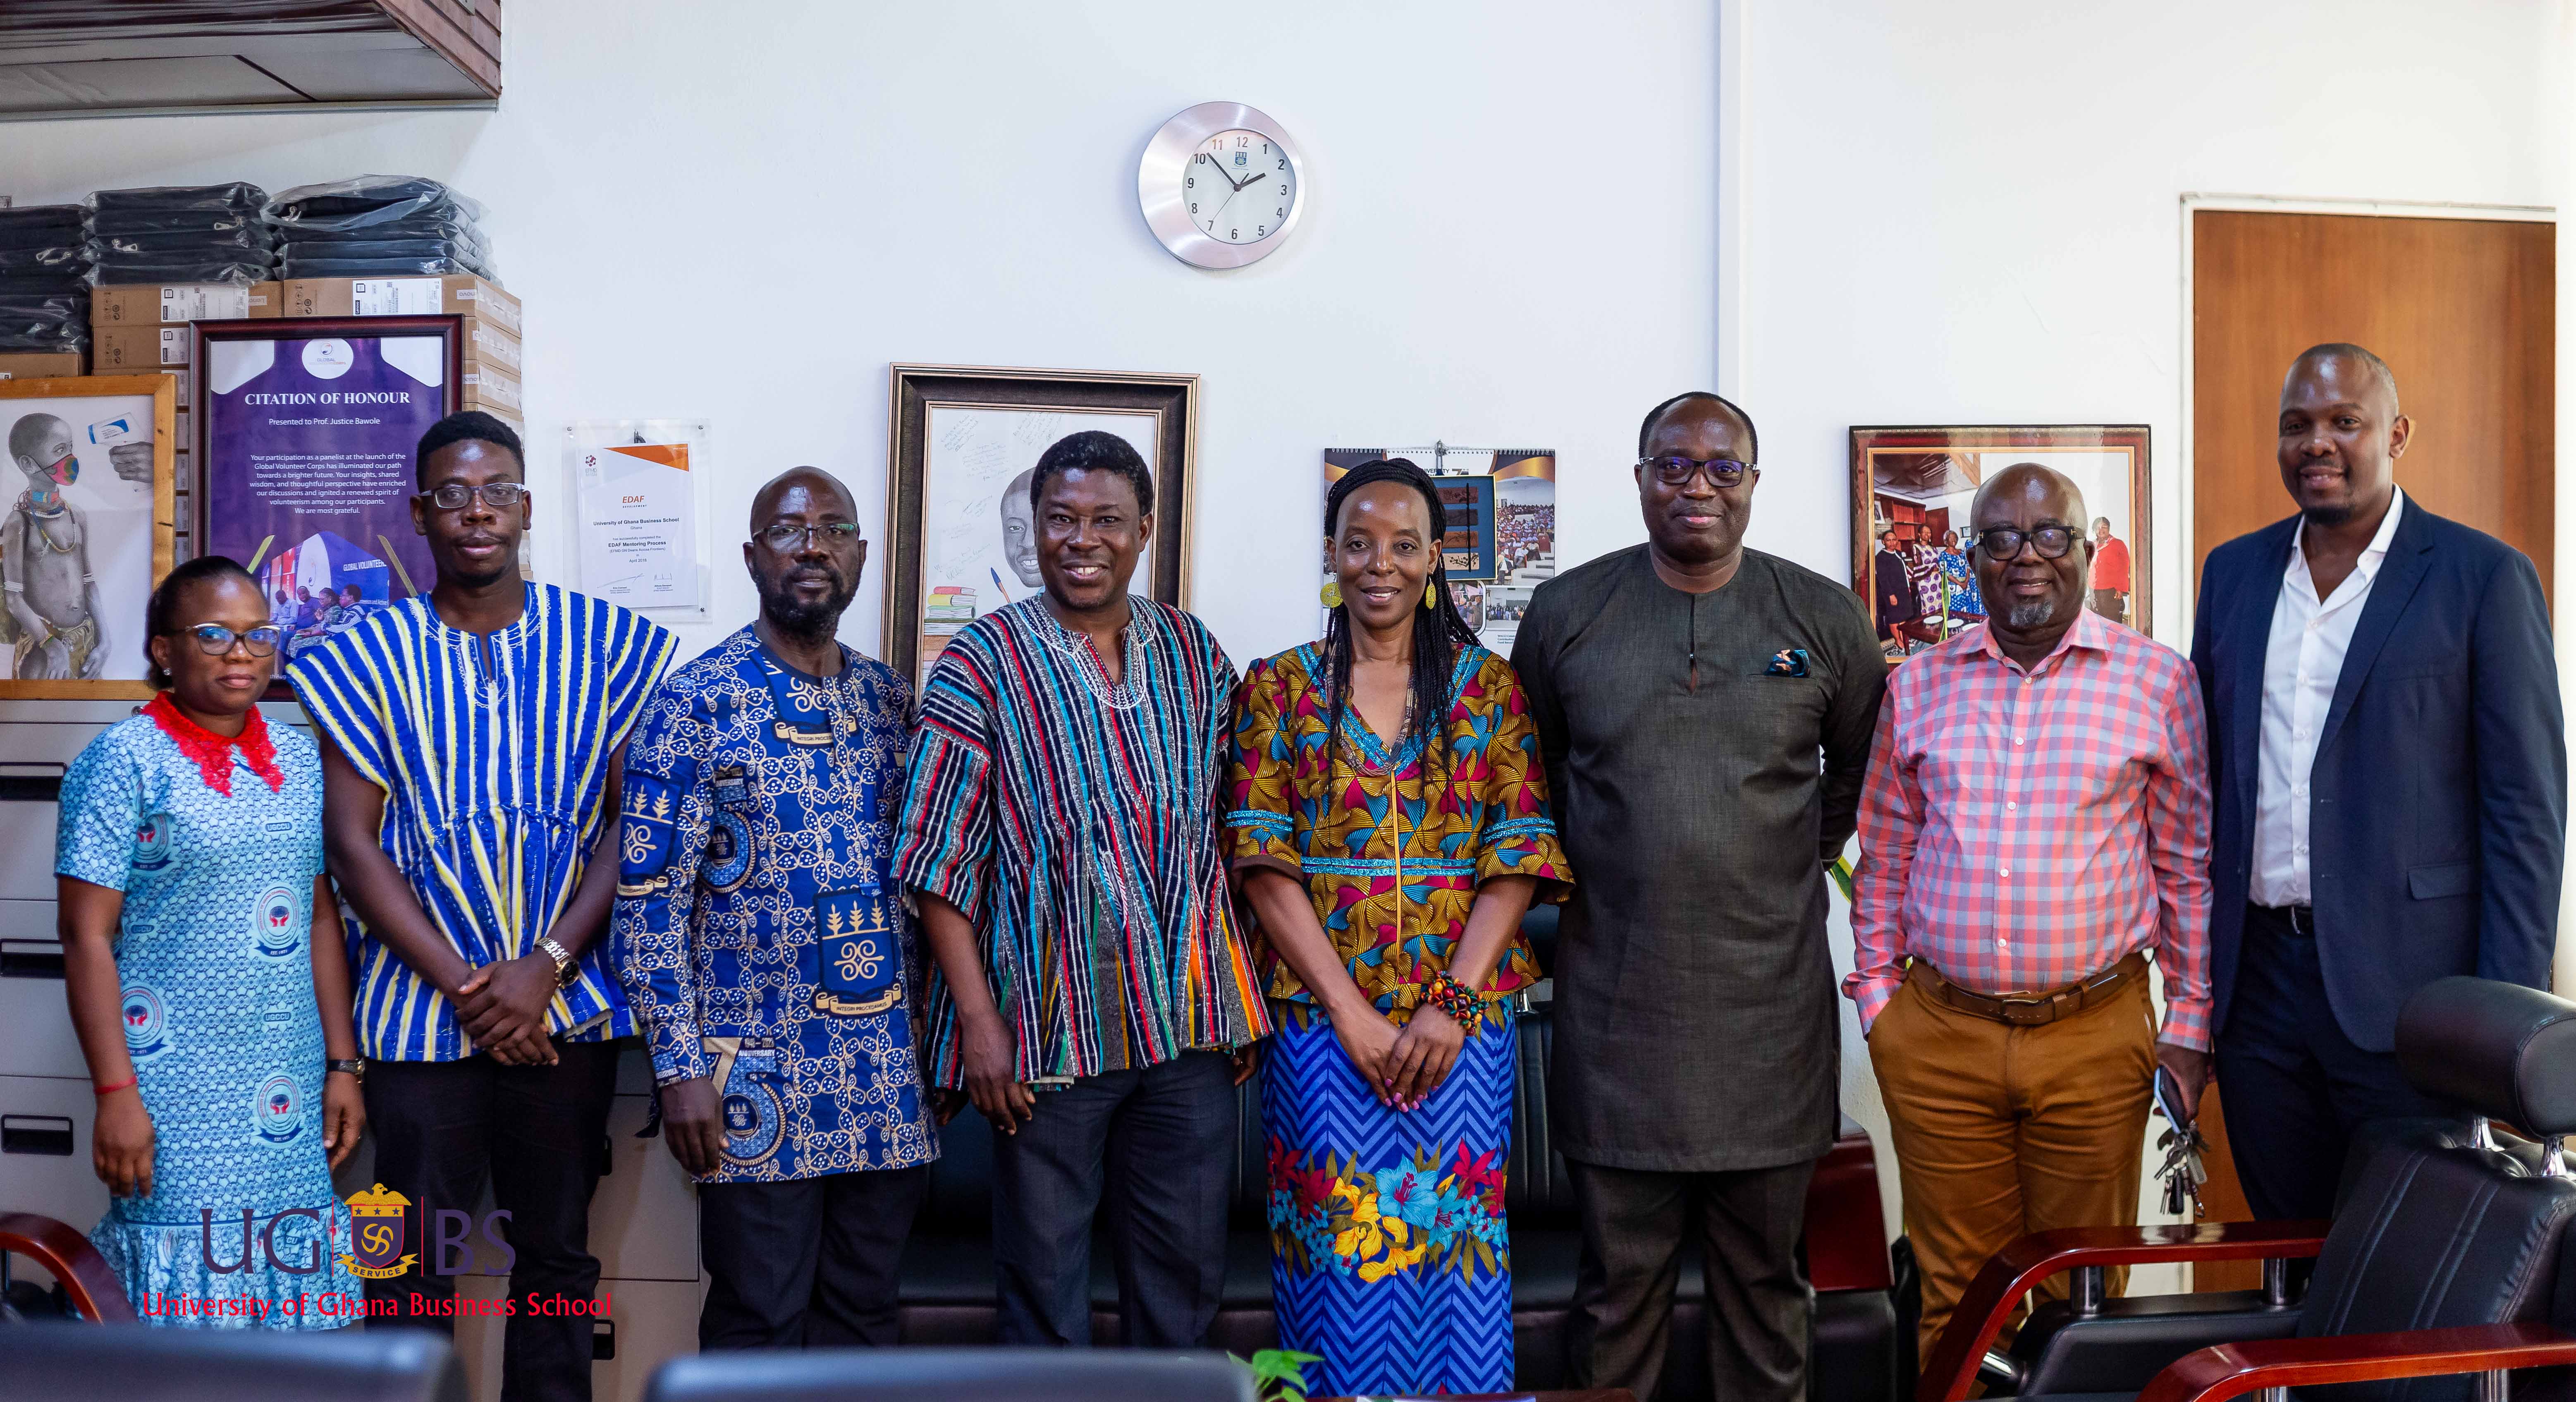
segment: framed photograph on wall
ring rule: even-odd
[[[1893,662],[1984,621],[1985,606],[1973,579],[1971,505],[1981,483],[1992,474],[2026,461],[2065,473],[2083,492],[2086,520],[2081,524],[2094,552],[2086,583],[2086,608],[2151,633],[2150,430],[2144,425],[1855,427],[1851,429],[1853,588],[1867,600],[1885,654]]]
[[[138,699],[150,697],[143,631],[150,592],[175,563],[175,379],[152,374],[0,381],[0,430],[12,465],[6,514],[0,514],[0,576],[6,576],[5,607],[0,607],[0,655],[9,665],[0,680],[0,699]]]
[[[461,404],[462,320],[454,315],[203,321],[195,324],[191,541],[194,553],[230,555],[259,579],[290,657],[435,583],[434,565],[411,520],[415,448],[426,430]]]
[[[1197,375],[1014,369],[896,364],[892,367],[882,660],[919,681],[949,639],[979,616],[1040,593],[1037,525],[1029,497],[1033,466],[1050,445],[1078,431],[1114,432],[1137,448],[1155,480],[1154,534],[1130,590],[1178,607],[1187,607],[1198,382]]]

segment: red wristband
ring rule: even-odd
[[[125,1081],[103,1087],[94,1086],[94,1095],[102,1098],[126,1089],[136,1087],[139,1083],[139,1076],[131,1076]]]

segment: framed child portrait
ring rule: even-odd
[[[13,494],[0,521],[0,657],[7,661],[0,699],[139,699],[148,697],[145,622],[150,592],[175,563],[175,379],[163,373],[145,374],[0,381],[0,436],[7,442]]]

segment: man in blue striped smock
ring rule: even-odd
[[[367,1284],[371,1312],[392,1309],[394,1321],[452,1331],[453,1276],[436,1268],[465,1251],[425,1231],[443,1210],[471,1212],[490,1182],[514,1262],[478,1236],[483,1268],[509,1271],[515,1308],[504,1339],[504,1399],[589,1399],[592,1321],[530,1310],[532,1299],[593,1298],[600,1266],[587,1249],[587,1216],[614,1086],[617,1038],[635,1033],[637,1020],[602,956],[619,863],[599,846],[616,829],[623,743],[676,647],[672,634],[616,606],[523,578],[516,560],[530,511],[519,439],[499,420],[472,411],[442,419],[419,442],[412,512],[437,567],[437,584],[295,658],[289,676],[322,741],[329,868],[354,913],[358,1030],[379,1181],[408,1200],[405,1250],[421,1256],[418,1270]]]
[[[994,1147],[994,1237],[1002,1343],[1066,1345],[1090,1342],[1089,1242],[1107,1165],[1125,1342],[1137,1347],[1200,1347],[1221,1299],[1227,1193],[1239,1123],[1229,1056],[1270,1031],[1257,982],[1235,925],[1221,860],[1215,798],[1230,754],[1233,667],[1200,621],[1126,589],[1153,527],[1151,476],[1133,446],[1097,430],[1069,436],[1040,456],[1032,482],[1044,595],[979,617],[945,647],[925,685],[897,839],[894,877],[915,890],[927,952],[936,957],[926,1055],[934,1086],[964,1090],[1000,1132]]]

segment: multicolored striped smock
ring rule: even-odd
[[[991,992],[1013,1028],[1017,1076],[1030,1082],[1153,1065],[1191,1049],[1242,1046],[1270,1032],[1254,972],[1232,914],[1221,857],[1217,802],[1229,754],[1234,669],[1204,625],[1183,611],[1133,596],[1119,684],[1111,686],[1087,640],[1060,625],[1041,597],[979,617],[945,647],[924,686],[896,846],[895,879],[949,901],[976,924]],[[940,1088],[964,1086],[953,1002],[934,963],[929,984],[928,1078]]]
[[[306,711],[361,775],[387,792],[380,841],[432,920],[467,962],[476,966],[529,954],[570,902],[601,833],[606,773],[677,647],[674,635],[623,608],[550,585],[529,583],[523,617],[489,636],[448,628],[424,595],[404,601],[293,659],[288,675]],[[361,1053],[375,1059],[446,1062],[474,1054],[447,1000],[359,921],[350,923]],[[547,1016],[548,1033],[584,1042],[633,1034],[635,1018],[606,962],[604,938],[582,953],[579,979],[560,991]]]

